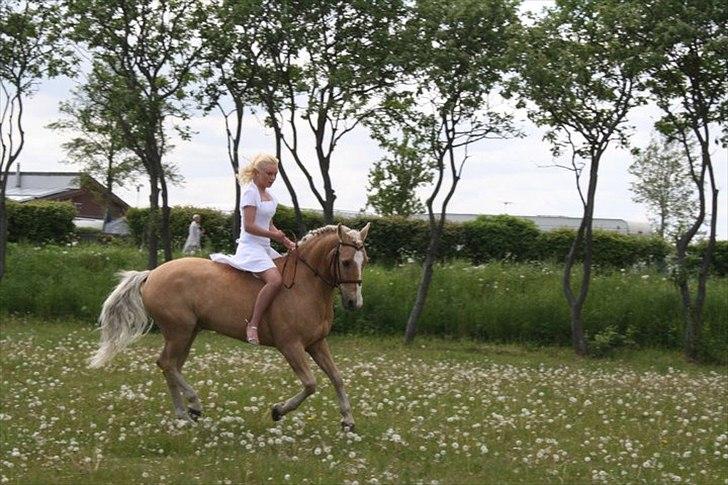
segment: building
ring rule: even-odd
[[[622,219],[600,218],[593,218],[592,228],[594,229],[617,232],[622,234],[639,235],[648,235],[653,234],[649,223],[629,221]],[[534,222],[538,229],[542,231],[550,231],[560,229],[570,229],[577,230],[581,223],[581,218],[577,217],[536,215],[537,216],[527,216],[517,215],[516,217]],[[464,222],[476,219],[480,214],[447,214],[446,219],[451,222]],[[422,219],[428,219],[428,214],[418,214],[412,217]]]
[[[608,218],[593,218],[593,229],[617,232],[623,234],[647,236],[653,234],[651,226],[647,223]],[[549,231],[561,229],[569,229],[578,230],[582,218],[577,217],[557,216],[547,216],[541,215],[531,216],[513,215],[515,217],[532,221],[540,231]],[[445,215],[447,221],[460,223],[474,220],[478,217],[486,214],[467,214],[449,213]],[[371,217],[376,217],[375,214],[359,211],[335,210],[334,215],[346,218],[353,218],[358,216]],[[428,213],[411,215],[413,219],[429,220]],[[319,209],[304,209],[320,213],[323,212]]]
[[[6,198],[21,203],[37,200],[66,201],[73,203],[78,213],[73,223],[78,227],[86,227],[95,228],[111,234],[129,234],[129,229],[124,217],[130,206],[120,198],[112,193],[110,197],[106,194],[106,188],[92,177],[79,172],[21,172],[19,170],[8,175],[6,191]],[[109,217],[106,221],[107,207]]]

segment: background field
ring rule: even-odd
[[[452,338],[469,338],[481,341],[543,345],[570,345],[570,328],[568,310],[561,287],[561,264],[494,262],[476,266],[459,260],[437,265],[425,310],[419,323],[419,334]],[[67,317],[92,321],[97,318],[102,303],[117,282],[115,272],[124,269],[145,269],[146,253],[133,247],[94,245],[65,246],[10,244],[8,258],[8,272],[0,286],[0,311],[46,317]],[[653,267],[639,265],[625,268],[597,268],[584,311],[584,324],[593,354],[605,354],[624,346],[680,349],[683,341],[682,310],[677,289],[668,274]],[[359,312],[336,311],[334,331],[340,333],[402,335],[416,293],[421,267],[415,263],[400,265],[368,265],[363,282],[364,306]],[[708,294],[704,313],[705,325],[701,349],[707,361],[728,363],[728,277],[713,277],[708,283]]]
[[[93,353],[98,336],[88,323],[2,316],[0,347],[2,359],[1,439],[3,452],[0,481],[14,483],[253,483],[471,483],[624,481],[722,483],[728,476],[728,424],[726,414],[728,379],[725,368],[685,364],[676,352],[649,350],[618,352],[613,360],[577,360],[567,348],[526,349],[522,347],[424,338],[405,349],[398,338],[333,336],[332,349],[348,385],[359,434],[341,434],[334,390],[317,369],[318,392],[278,424],[270,421],[269,406],[299,390],[298,382],[277,351],[253,348],[206,332],[197,339],[185,372],[205,406],[206,417],[194,427],[174,422],[163,379],[154,362],[161,346],[161,335],[150,334],[103,370],[87,370],[84,360]]]

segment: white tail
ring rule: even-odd
[[[100,347],[96,353],[89,361],[90,367],[97,368],[103,366],[119,352],[143,335],[150,329],[152,325],[148,317],[141,298],[141,287],[151,271],[126,271],[118,273],[122,280],[105,301],[99,319],[101,334]]]

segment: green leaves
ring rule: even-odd
[[[638,91],[642,69],[641,49],[634,36],[635,27],[632,21],[639,14],[636,3],[617,0],[602,1],[586,0],[560,1],[527,30],[519,57],[519,75],[516,81],[521,99],[530,105],[529,117],[538,124],[551,127],[554,132],[549,138],[552,142],[559,142],[559,133],[571,132],[582,136],[583,144],[570,136],[568,141],[580,156],[585,156],[594,151],[600,152],[613,140],[625,145],[628,131],[624,123],[625,115],[631,108],[644,102]]]
[[[679,147],[663,139],[659,141],[652,140],[646,150],[636,158],[629,168],[629,172],[637,179],[631,185],[635,201],[646,205],[653,225],[661,237],[669,236],[674,237],[687,227],[688,222],[695,218],[693,213],[698,204],[695,194],[695,188],[690,176],[688,163]]]

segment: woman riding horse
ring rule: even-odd
[[[122,280],[104,303],[99,320],[101,328],[100,348],[91,360],[91,367],[100,367],[130,343],[145,333],[151,326],[149,316],[161,330],[165,343],[157,363],[164,373],[177,418],[194,420],[202,414],[202,408],[198,396],[182,375],[181,371],[197,333],[201,330],[210,330],[241,340],[247,338],[239,316],[250,314],[264,282],[251,274],[203,258],[183,258],[168,262],[151,271],[130,271],[122,273]],[[330,332],[333,319],[333,300],[335,289],[339,289],[343,306],[348,309],[360,308],[363,303],[361,288],[363,267],[368,262],[364,244],[370,225],[358,231],[341,225],[324,227],[312,231],[301,240],[297,249],[274,261],[277,268],[289,282],[277,295],[275,301],[262,316],[258,330],[261,345],[274,346],[282,353],[303,384],[303,390],[286,401],[273,405],[272,418],[277,420],[300,405],[302,401],[315,392],[315,379],[309,367],[306,354],[310,355],[331,380],[336,390],[344,429],[353,429],[354,422],[348,397],[340,374],[332,358],[326,338]]]
[[[241,232],[236,253],[232,256],[217,253],[209,256],[214,261],[227,264],[241,270],[253,273],[265,282],[257,297],[250,320],[244,318],[246,325],[246,337],[248,342],[257,345],[259,342],[257,329],[262,316],[282,286],[282,276],[272,260],[281,256],[270,245],[270,239],[277,240],[289,250],[294,250],[295,246],[282,231],[276,228],[272,221],[277,205],[277,199],[265,189],[271,187],[278,173],[278,159],[272,155],[258,154],[247,166],[240,169],[238,179],[243,188],[240,203],[240,210],[242,217]]]

